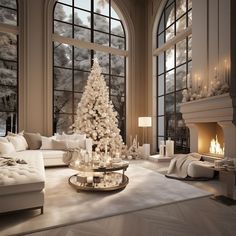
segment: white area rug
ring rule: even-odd
[[[84,192],[78,192],[68,184],[68,178],[77,172],[68,168],[54,168],[46,170],[46,183],[45,206],[43,215],[39,215],[39,211],[28,211],[10,215],[0,216],[0,235],[21,234],[37,231],[41,229],[46,229],[73,223],[86,221],[144,209],[196,198],[208,196],[211,194],[190,185],[177,180],[169,179],[162,175],[150,170],[132,165],[128,169],[126,173],[129,178],[129,183],[123,191],[106,193]]]

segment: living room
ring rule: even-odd
[[[0,157],[0,235],[164,235],[235,235],[236,207],[235,169],[236,163],[236,113],[235,48],[235,2],[230,0],[47,0],[0,0],[0,80],[1,86]]]

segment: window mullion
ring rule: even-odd
[[[90,24],[91,30],[91,43],[94,43],[94,0],[91,0],[91,26]],[[89,51],[91,52],[91,67],[93,64],[94,54],[94,50]]]
[[[74,73],[75,70],[74,69],[75,53],[75,46],[72,46],[72,105],[71,103],[72,107],[72,121],[74,124],[74,113],[75,115],[74,106],[75,108],[74,103],[75,101],[74,100],[75,94],[74,96],[75,91],[74,86],[75,82]],[[72,0],[72,38],[76,37],[75,36],[74,29],[74,0]]]
[[[189,51],[189,37],[192,33],[192,26],[189,26],[187,21],[185,25],[186,29],[182,30],[178,33],[176,32],[181,28],[176,24],[177,20],[177,14],[181,13],[181,16],[187,15],[186,18],[188,20],[188,2],[185,2],[186,6],[186,13],[180,12],[177,8],[177,1],[174,1],[171,9],[166,5],[161,15],[165,14],[164,15],[164,35],[164,43],[160,46],[158,45],[160,38],[163,34],[158,35],[160,24],[158,24],[157,33],[157,37],[156,42],[157,48],[153,50],[153,56],[157,56],[157,60],[156,64],[157,68],[157,80],[161,74],[164,78],[164,118],[164,138],[168,139],[168,135],[169,136],[176,141],[178,141],[178,121],[179,113],[177,109],[177,104],[181,98],[181,91],[187,87],[187,78],[186,80],[184,86],[180,80],[179,82],[177,77],[180,72],[184,71],[186,76],[188,75],[189,71],[188,62],[189,64],[188,57],[189,53],[184,54],[185,58],[185,62],[179,63],[177,68],[178,59],[177,61],[177,48],[180,53],[184,53],[183,49]],[[163,52],[164,56],[164,73],[159,73],[158,68],[159,61],[158,59]],[[173,26],[174,36],[172,39],[172,29],[170,32],[171,39],[166,42],[166,38],[168,35],[166,23],[170,21],[173,25],[169,25],[168,32]],[[157,138],[161,137],[163,133],[159,133],[159,120],[157,120]],[[158,111],[158,104],[160,96],[158,89],[159,86],[157,81],[157,111]],[[167,81],[167,72],[172,71],[173,78]],[[183,47],[183,44],[177,45],[177,43],[183,40],[187,41]],[[171,86],[171,91],[167,92],[168,86]],[[157,112],[157,118],[161,116],[161,113]],[[173,62],[175,67],[168,70],[166,69],[172,67]],[[185,135],[187,140],[188,136],[186,132],[182,134]],[[170,55],[166,53],[170,49]],[[176,142],[176,146],[181,145]],[[188,151],[188,148],[185,148],[185,151]],[[184,147],[181,147],[183,151]],[[168,109],[170,111],[167,113]]]
[[[19,118],[18,120],[19,114],[19,54],[19,20],[18,1],[16,0],[16,9],[10,7],[1,5],[2,10],[9,10],[14,11],[16,15],[16,19],[12,19],[10,23],[6,23],[2,18],[2,22],[0,24],[0,31],[1,33],[0,40],[4,39],[3,40],[3,47],[0,48],[1,54],[2,55],[1,59],[3,69],[5,69],[1,75],[0,82],[2,92],[2,96],[1,98],[3,103],[0,110],[2,118],[1,123],[0,136],[6,136],[8,131],[14,132],[18,132]],[[11,71],[13,75],[11,79],[15,79],[15,83],[11,84],[3,82],[10,76],[7,74]]]

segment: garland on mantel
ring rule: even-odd
[[[194,74],[194,78],[190,78],[190,74],[188,74],[187,80],[188,88],[182,91],[183,98],[181,102],[185,102],[197,100],[204,98],[221,95],[229,92],[230,82],[230,63],[229,59],[225,58],[223,62],[222,60],[217,66],[216,65],[212,71],[214,73],[213,78],[211,78],[209,82],[207,80],[203,80],[203,78],[198,74]]]
[[[214,83],[211,83],[211,85],[207,92],[206,88],[200,89],[200,87],[197,91],[192,89],[193,88],[185,89],[182,91],[183,96],[182,102],[187,102],[197,100],[204,98],[221,95],[229,92],[229,85],[226,83],[219,80]]]
[[[197,100],[204,98],[221,95],[229,92],[229,83],[225,81],[218,78],[220,77],[216,77],[213,83],[212,80],[208,89],[207,88],[205,85],[204,88],[200,87],[196,90],[195,90],[192,88],[184,89],[182,93],[183,97],[182,102],[185,102]]]

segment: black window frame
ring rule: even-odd
[[[91,35],[90,41],[86,41],[94,44],[94,33],[97,32],[102,33],[108,35],[109,39],[109,47],[111,47],[111,37],[114,36],[120,38],[124,40],[124,50],[126,50],[126,36],[122,20],[112,17],[111,16],[111,9],[112,7],[111,0],[107,1],[109,5],[109,16],[108,16],[95,12],[94,5],[94,0],[90,0],[90,7],[91,7],[90,11],[79,7],[75,7],[74,0],[72,0],[72,5],[70,5],[57,1],[55,3],[53,12],[55,12],[55,8],[57,4],[62,4],[60,5],[68,6],[72,8],[72,13],[74,16],[74,10],[80,10],[91,14],[91,28],[84,26],[79,25],[74,23],[74,17],[72,17],[72,22],[70,23],[55,19],[53,13],[53,34],[54,32],[54,22],[58,22],[67,24],[71,25],[72,31],[72,38],[74,38],[75,27],[80,27],[91,31]],[[56,91],[61,91],[68,92],[65,90],[59,90],[55,89],[55,68],[62,69],[67,69],[72,71],[72,91],[67,91],[72,93],[72,112],[61,112],[57,114],[59,114],[71,116],[72,120],[72,124],[74,123],[76,114],[75,101],[75,94],[79,94],[82,95],[83,91],[79,92],[76,92],[74,86],[74,72],[77,71],[77,72],[90,73],[90,70],[83,70],[75,68],[74,62],[75,56],[74,52],[75,48],[80,49],[80,48],[70,45],[72,48],[72,64],[71,68],[62,67],[54,65],[54,50],[56,42],[52,42],[53,50],[53,133],[57,133],[55,115],[56,117],[55,110],[55,101],[54,97]],[[112,85],[111,81],[113,76],[114,77],[124,78],[124,96],[121,96],[121,100],[123,99],[124,106],[120,107],[124,109],[123,113],[123,117],[119,119],[118,117],[119,127],[124,141],[126,137],[126,82],[127,78],[126,69],[126,56],[122,56],[124,59],[124,74],[123,76],[112,74],[111,61],[111,56],[120,56],[112,53],[107,53],[109,56],[109,68],[108,73],[102,73],[105,78],[109,78],[108,84],[109,92],[109,96],[112,101],[116,96],[111,93]],[[103,30],[94,29],[94,14],[99,16],[104,17],[109,20],[109,32],[101,31]],[[124,36],[117,35],[111,32],[111,20],[119,21],[121,25],[123,30]],[[94,50],[90,50],[90,66],[92,66],[94,56],[96,52]],[[118,114],[119,116],[119,112],[115,109]],[[114,101],[113,103],[114,107],[115,107]]]
[[[182,114],[177,111],[177,104],[179,103],[177,100],[177,94],[188,88],[188,81],[187,77],[190,71],[190,64],[192,64],[192,59],[193,58],[189,59],[189,38],[193,36],[191,35],[184,39],[172,45],[162,53],[157,56],[156,64],[157,72],[157,82],[156,86],[157,96],[157,101],[156,105],[157,109],[157,146],[159,149],[159,140],[166,140],[170,137],[171,139],[175,141],[175,152],[189,153],[190,149],[190,143],[189,130],[183,122],[182,129],[183,133],[179,134],[177,129],[178,125],[177,122],[181,116],[182,119]],[[185,29],[190,25],[188,25],[189,19],[189,13],[193,10],[188,5],[189,0],[186,0],[186,11],[177,18],[176,15],[176,0],[170,0],[172,1],[167,1],[162,13],[158,24],[157,31],[156,42],[157,48],[162,46],[170,40],[166,41],[166,31],[172,27],[174,27],[174,38],[177,33],[176,25],[177,21],[183,17],[186,17],[186,22]],[[186,39],[186,55],[185,62],[180,64],[176,65],[176,45]],[[185,86],[179,89],[176,88],[176,71],[186,64],[186,70],[185,75],[186,77]],[[167,70],[166,65],[166,52],[173,47],[174,51],[174,67]],[[167,92],[167,73],[173,71],[174,71],[174,88],[172,92]],[[166,16],[168,8],[170,8],[173,3],[174,15],[174,21],[166,27],[168,16]],[[173,112],[167,113],[167,105],[166,103],[168,95],[173,95],[174,99],[173,100],[174,108]],[[158,79],[163,75],[164,83],[164,89],[163,93],[159,96],[159,86]],[[159,131],[160,125],[158,121],[160,118],[164,120],[164,134],[160,135]],[[159,100],[164,98],[164,113],[159,114]],[[163,55],[163,71],[159,72],[159,57]],[[168,123],[172,120],[167,118],[169,116],[173,118],[174,125],[172,130],[168,127]],[[160,38],[164,36],[164,41],[160,46],[159,43]],[[163,30],[159,30],[162,26]],[[160,24],[163,23],[164,27]]]
[[[15,133],[18,132],[19,122],[19,35],[17,32],[16,34],[7,32],[7,29],[5,32],[4,30],[0,33],[7,34],[12,34],[16,36],[16,60],[12,60],[1,58],[0,59],[1,62],[10,63],[14,63],[16,66],[16,86],[12,85],[6,85],[2,84],[1,79],[0,77],[0,86],[7,87],[15,88],[16,92],[16,103],[14,109],[7,109],[9,110],[4,109],[0,109],[0,113],[5,113],[9,114],[5,122],[6,127],[5,128],[5,135],[3,136],[6,136],[8,131]],[[17,25],[12,25],[16,27],[20,26],[19,25],[19,5],[18,0],[15,0],[16,4],[16,8],[13,8],[6,6],[0,4],[0,7],[4,9],[8,9],[16,12],[16,24]],[[0,23],[4,24],[8,26],[9,25],[3,22]],[[9,26],[13,26],[11,25],[10,23]]]

